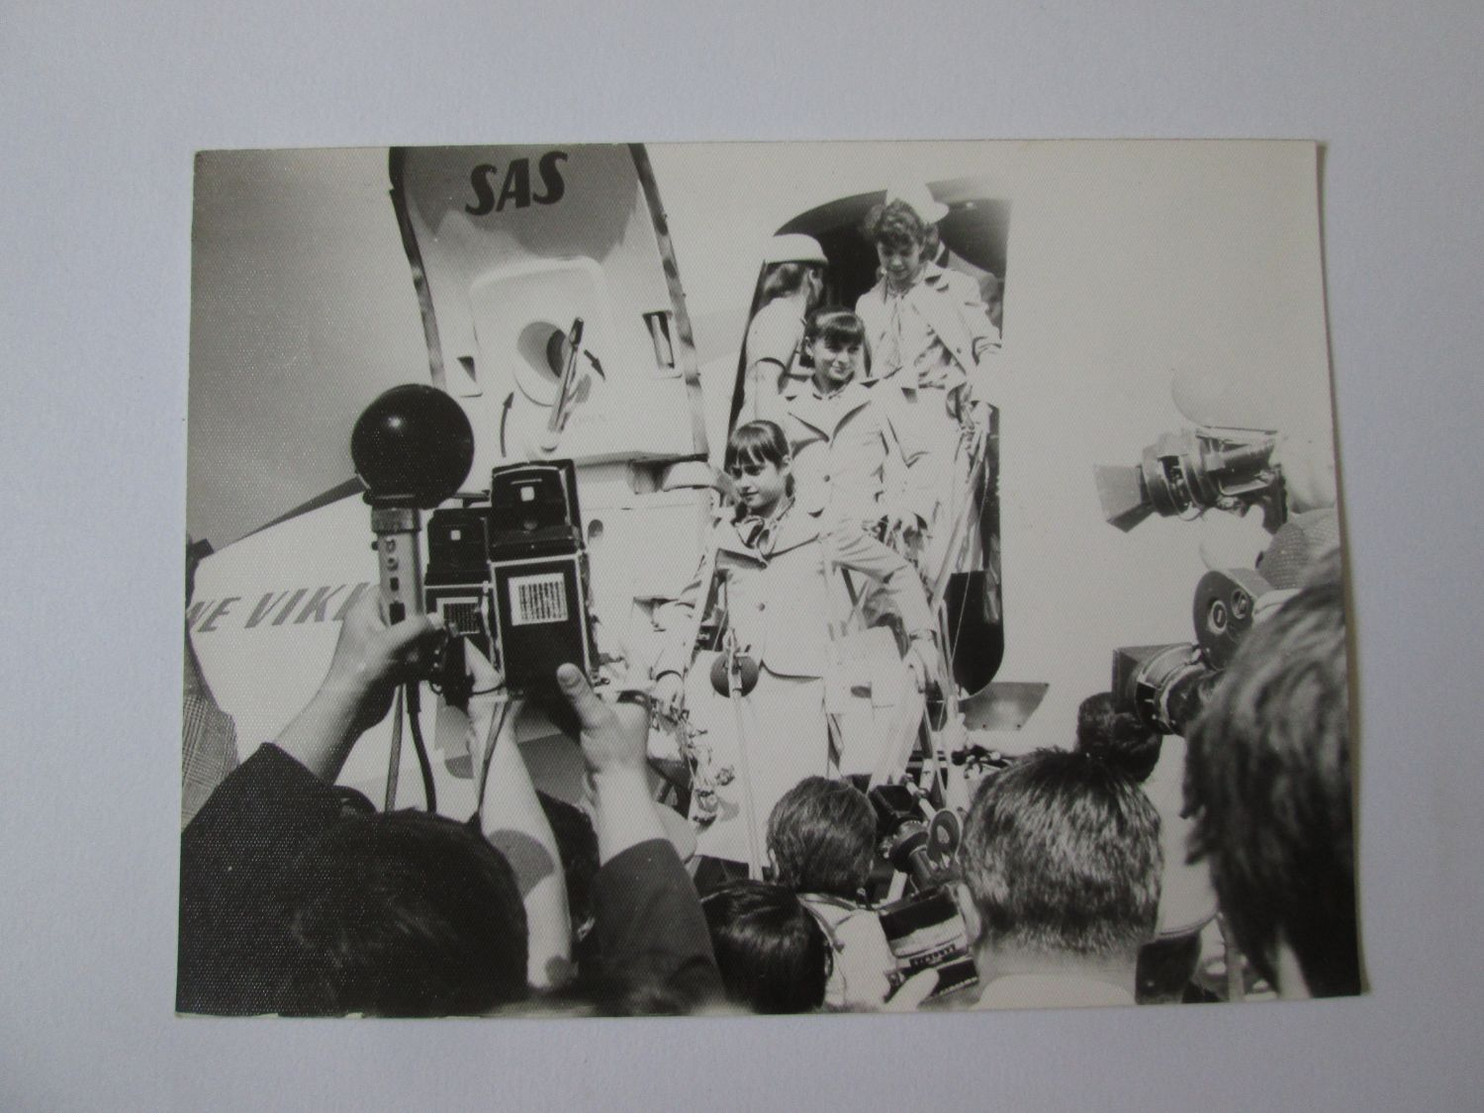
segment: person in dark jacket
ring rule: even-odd
[[[183,833],[177,1010],[226,1015],[475,1015],[522,1003],[529,996],[528,943],[541,938],[527,923],[522,881],[507,859],[473,826],[411,810],[379,815],[362,795],[333,785],[356,738],[387,715],[396,684],[419,676],[446,635],[425,616],[386,626],[370,596],[346,617],[328,673],[315,695],[272,745],[266,744],[223,781]],[[594,821],[600,867],[590,889],[597,947],[611,1003],[649,1004],[680,1012],[720,998],[721,987],[698,897],[652,806],[643,768],[648,714],[640,705],[603,703],[575,667],[560,669],[557,682],[578,718],[582,750],[597,795]]]

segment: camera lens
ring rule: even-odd
[[[1250,597],[1245,591],[1238,590],[1233,593],[1231,603],[1232,615],[1239,621],[1245,620],[1251,612],[1252,601]]]
[[[1225,603],[1218,599],[1211,602],[1208,617],[1208,629],[1213,633],[1219,634],[1226,630],[1229,619],[1228,611]]]

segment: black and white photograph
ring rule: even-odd
[[[42,1111],[1455,1111],[1479,1107],[1484,1033],[1484,751],[1479,745],[1478,445],[1483,403],[1484,8],[1465,0],[1121,0],[760,0],[734,5],[661,0],[0,1],[0,335],[4,340],[4,734],[0,742],[0,1108]]]
[[[1366,988],[1357,911],[1346,613],[1320,244],[1317,146],[1309,142],[615,143],[201,151],[195,158],[191,261],[178,1012],[191,1015],[369,1016],[830,1014],[1252,1002],[1356,995]]]

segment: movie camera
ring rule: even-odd
[[[1240,642],[1263,610],[1263,598],[1278,591],[1256,570],[1230,569],[1209,572],[1197,583],[1192,610],[1196,638],[1194,643],[1122,647],[1114,650],[1111,688],[1118,706],[1134,711],[1144,724],[1165,734],[1182,735],[1198,714],[1221,672],[1228,666]]]
[[[917,889],[925,889],[939,883],[949,875],[960,843],[962,828],[958,814],[950,809],[934,809],[926,795],[910,780],[899,783],[877,785],[869,790],[868,797],[876,815],[878,852],[893,869],[906,875]]]
[[[908,893],[876,909],[883,931],[897,966],[890,976],[893,989],[924,970],[936,970],[936,982],[930,1000],[977,983],[978,976],[967,929],[949,882],[962,836],[960,816],[951,809],[934,810],[927,795],[910,780],[901,783],[873,786],[867,794],[877,818],[878,851],[883,860],[908,879]]]
[[[1287,519],[1286,494],[1281,466],[1271,460],[1278,441],[1278,431],[1215,427],[1169,431],[1143,450],[1140,462],[1132,467],[1101,465],[1094,470],[1099,497],[1106,522],[1127,533],[1153,513],[1168,517],[1193,518],[1210,508],[1239,513],[1256,504],[1264,509],[1264,526],[1272,533]]]
[[[1195,642],[1117,648],[1113,654],[1112,691],[1119,706],[1135,713],[1144,724],[1163,733],[1181,735],[1199,713],[1205,699],[1244,636],[1265,611],[1296,587],[1307,560],[1338,539],[1338,520],[1332,508],[1311,510],[1290,518],[1283,467],[1273,460],[1282,438],[1277,430],[1205,426],[1165,433],[1143,451],[1140,462],[1133,467],[1097,466],[1095,479],[1106,522],[1127,533],[1152,514],[1192,519],[1212,508],[1241,515],[1256,505],[1263,509],[1263,526],[1273,538],[1254,568],[1219,569],[1206,573],[1197,584],[1192,605]]]

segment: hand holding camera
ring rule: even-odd
[[[346,616],[328,671],[313,698],[276,739],[278,746],[319,777],[333,782],[359,734],[386,718],[396,686],[426,673],[448,635],[439,620],[416,613],[391,626],[381,616],[381,603],[377,596],[364,595]]]

